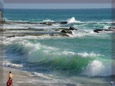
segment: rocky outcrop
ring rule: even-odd
[[[72,34],[72,30],[78,30],[76,29],[72,26],[70,26],[69,29],[63,29],[62,28],[61,33],[65,33]]]
[[[78,30],[76,29],[72,26],[70,26],[69,30]]]
[[[50,25],[54,24],[54,22],[40,22],[40,24]]]
[[[67,24],[67,21],[55,21],[53,22],[42,22],[39,24],[43,24],[50,25],[59,23],[60,24]]]
[[[94,32],[98,33],[102,31],[115,31],[115,29],[95,29]]]
[[[67,21],[57,21],[51,22],[53,21],[49,22],[30,22],[26,21],[28,22],[24,21],[6,21],[3,23],[10,23],[8,24],[12,23],[25,24],[42,24],[46,25],[59,24],[67,24]]]
[[[107,29],[111,30],[115,30],[115,26],[112,26]]]
[[[69,22],[65,21],[61,21],[60,24],[67,24]]]
[[[102,29],[95,29],[94,32],[99,33],[101,31],[105,31]]]
[[[99,33],[101,31],[115,31],[115,26],[112,26],[107,29],[95,29],[94,32]]]
[[[67,33],[72,34],[72,31],[68,30],[62,30],[61,33]]]

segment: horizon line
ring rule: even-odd
[[[3,8],[3,10],[6,9],[11,10],[9,9],[13,10],[12,9],[16,10],[14,9],[21,10],[38,10],[36,9],[41,10],[49,10],[47,9],[51,10],[55,9],[56,11],[56,9],[59,10],[64,10],[68,9],[66,10],[73,9],[77,9],[75,10],[80,9],[115,9],[115,8]]]

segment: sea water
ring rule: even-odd
[[[111,9],[58,9],[54,10],[50,9],[45,10],[39,9],[40,10],[30,9],[32,10],[26,9],[5,9],[3,13],[3,19],[9,21],[23,21],[36,22],[63,21],[67,21],[68,23],[64,25],[59,24],[55,24],[48,26],[36,24],[4,24],[3,27],[9,29],[13,29],[13,28],[17,29],[21,28],[22,29],[32,28],[37,29],[44,29],[49,32],[53,32],[55,27],[56,28],[64,27],[69,28],[70,26],[74,26],[74,27],[79,30],[76,31],[72,31],[72,34],[68,34],[69,36],[70,37],[58,36],[51,36],[47,35],[41,36],[37,36],[11,37],[9,38],[5,37],[3,42],[4,46],[4,61],[3,65],[6,66],[28,71],[33,73],[38,76],[40,72],[44,76],[50,75],[55,77],[52,78],[56,79],[65,80],[75,83],[107,83],[111,81],[111,76],[114,75],[111,70],[112,70],[111,65],[114,60],[112,57],[112,32],[106,32],[94,33],[93,30],[101,28],[102,29],[107,29],[111,26],[112,22],[112,14]],[[25,31],[28,32],[28,30]],[[34,33],[36,32],[31,32]]]

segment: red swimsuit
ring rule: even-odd
[[[12,84],[12,80],[8,80],[7,85],[7,86],[11,86]]]

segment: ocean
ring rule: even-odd
[[[60,36],[51,36],[47,35],[41,36],[24,36],[8,37],[4,37],[3,46],[4,44],[4,57],[3,66],[5,66],[21,70],[28,71],[36,75],[39,75],[39,73],[43,75],[43,77],[51,78],[51,76],[53,76],[52,78],[57,80],[57,79],[73,83],[109,83],[111,80],[111,76],[114,75],[111,70],[112,70],[111,66],[113,61],[114,64],[114,60],[112,57],[112,32],[108,31],[103,31],[99,33],[96,33],[92,30],[101,28],[102,29],[107,29],[111,26],[112,22],[112,14],[111,9],[4,9],[3,12],[3,19],[7,21],[32,22],[37,22],[66,21],[69,23],[65,24],[56,24],[50,25],[28,24],[17,24],[19,23],[4,24],[3,27],[9,29],[9,32],[8,33],[12,32],[10,29],[22,29],[23,32],[17,30],[13,32],[22,32],[21,33],[25,32],[29,32],[24,30],[23,29],[33,28],[34,29],[44,29],[47,33],[53,32],[51,33],[55,32],[53,28],[68,28],[71,26],[75,27],[78,31],[72,31],[72,34],[68,34],[69,36],[70,37]],[[37,31],[33,31],[32,33],[37,33]],[[3,34],[6,35],[8,34]]]

